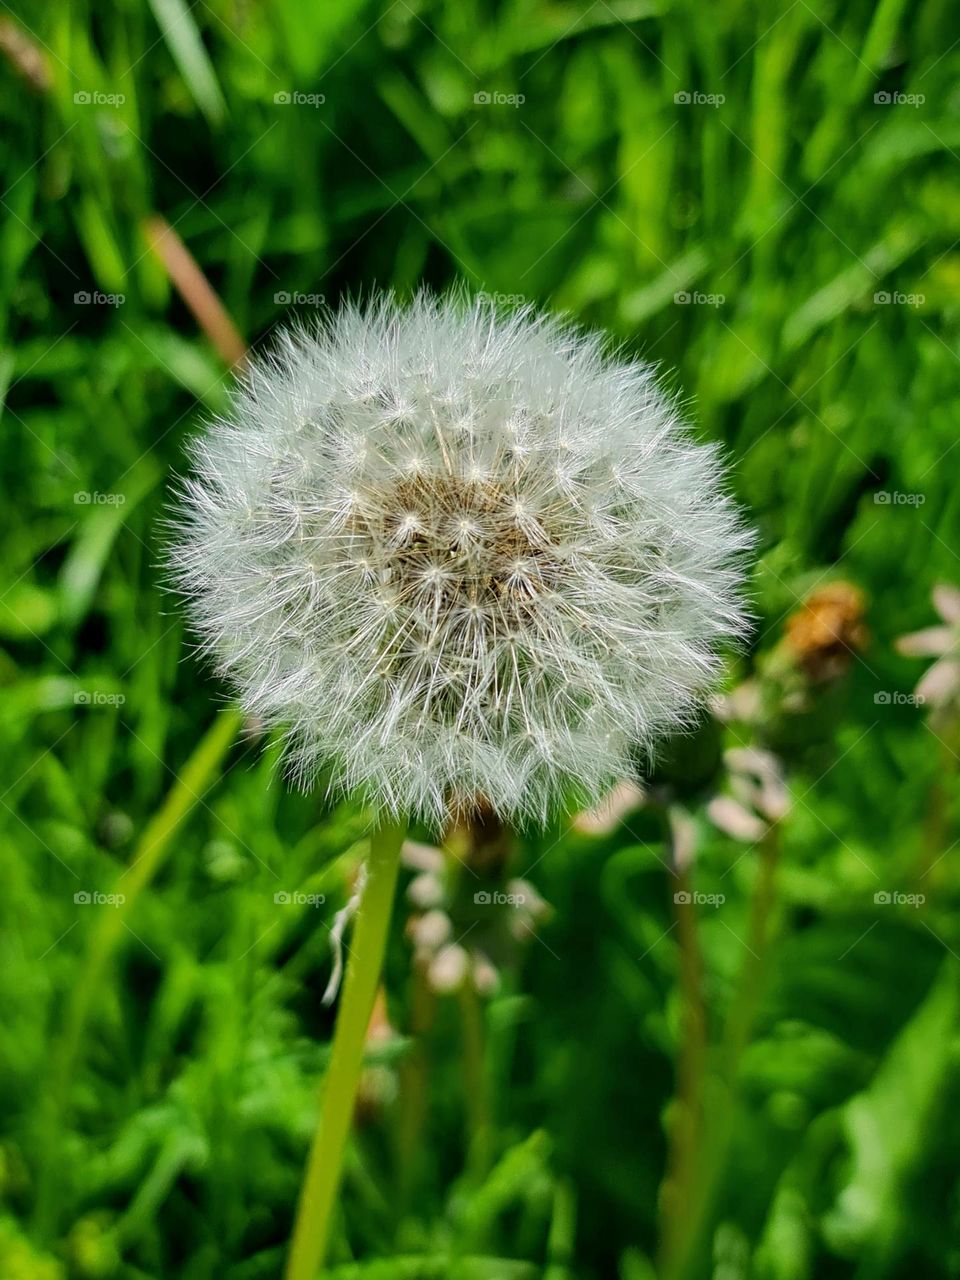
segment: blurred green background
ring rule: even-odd
[[[754,641],[701,730],[668,750],[642,804],[615,818],[467,849],[475,881],[429,851],[404,876],[336,1238],[336,1276],[484,1280],[816,1280],[960,1276],[960,990],[957,597],[934,587],[959,581],[957,358],[960,272],[960,29],[946,0],[457,2],[244,0],[0,5],[2,506],[0,892],[0,1277],[4,1280],[263,1280],[279,1276],[334,1016],[320,1001],[331,970],[329,930],[362,858],[365,814],[288,792],[277,778],[277,748],[223,708],[224,691],[192,657],[177,602],[159,588],[163,508],[187,438],[226,398],[231,335],[215,312],[190,313],[198,283],[151,249],[151,217],[173,227],[248,342],[376,284],[404,291],[462,280],[500,306],[523,300],[568,312],[660,364],[701,435],[726,447],[736,490],[758,530]],[[895,648],[899,635],[937,625],[914,649],[945,653],[922,701],[911,692],[927,665]],[[742,748],[764,749],[762,790],[744,778]]]

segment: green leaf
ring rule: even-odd
[[[222,123],[227,113],[225,100],[193,15],[192,7],[187,5],[184,0],[148,0],[166,43],[196,103],[212,125],[217,126]]]
[[[900,1199],[908,1177],[922,1161],[925,1145],[939,1113],[954,1055],[960,1008],[960,988],[957,963],[948,957],[931,992],[891,1046],[867,1090],[853,1098],[844,1110],[843,1121],[850,1148],[850,1173],[823,1225],[829,1240],[841,1254],[864,1248],[881,1255],[888,1250],[902,1222]]]

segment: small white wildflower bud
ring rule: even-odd
[[[185,484],[173,569],[203,640],[249,712],[287,731],[293,771],[305,785],[327,766],[339,791],[359,790],[379,809],[443,823],[456,796],[483,795],[503,819],[546,821],[564,801],[593,802],[663,735],[690,724],[718,669],[717,645],[742,630],[739,557],[750,541],[723,489],[716,451],[691,442],[672,402],[657,388],[649,365],[607,357],[599,339],[527,310],[500,317],[487,306],[421,295],[406,309],[388,299],[341,309],[316,335],[287,335],[271,357],[252,364],[227,418],[214,423],[195,448],[195,476]]]
[[[497,991],[500,984],[500,977],[496,968],[487,956],[480,952],[475,952],[472,958],[472,978],[477,991],[482,996],[493,996]]]
[[[752,807],[767,821],[778,822],[786,816],[790,807],[790,798],[779,759],[771,752],[752,747],[748,748],[730,748],[724,754],[724,761],[731,773],[731,788],[738,799],[744,804]]]
[[[593,808],[577,814],[572,823],[574,829],[584,834],[601,836],[612,833],[623,819],[633,810],[640,807],[646,797],[644,791],[633,782],[621,780],[608,791]]]
[[[708,817],[716,827],[736,840],[752,844],[760,841],[768,830],[767,825],[761,818],[747,809],[735,799],[729,796],[721,795],[712,798],[707,806]]]
[[[403,865],[417,872],[428,873],[439,877],[443,872],[445,865],[445,857],[442,851],[434,846],[407,839],[403,845],[401,853]]]
[[[417,949],[434,952],[447,943],[452,932],[452,925],[448,916],[442,910],[432,910],[410,921],[409,931]]]
[[[444,888],[440,877],[430,872],[424,872],[414,877],[408,886],[407,891],[408,899],[413,906],[422,911],[426,911],[440,905],[444,897]]]
[[[461,987],[469,970],[469,957],[464,948],[454,943],[442,947],[436,954],[428,967],[428,978],[431,988],[438,994],[450,994]]]

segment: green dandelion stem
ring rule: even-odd
[[[286,1280],[314,1280],[325,1260],[333,1211],[341,1179],[343,1160],[362,1068],[365,1041],[381,973],[406,824],[385,822],[373,833],[367,867],[367,879],[351,943],[344,989],[336,1024],[331,1058],[323,1088],[320,1116],[310,1152],[299,1201],[292,1243],[285,1274]]]

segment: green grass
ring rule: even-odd
[[[732,666],[730,685],[756,677],[767,695],[762,725],[706,726],[660,762],[657,782],[698,824],[691,887],[725,901],[677,914],[660,813],[651,806],[603,838],[561,830],[520,840],[503,875],[525,875],[551,908],[523,947],[484,937],[500,960],[500,991],[480,1004],[426,993],[412,968],[402,905],[390,937],[385,984],[394,1035],[376,1046],[346,1180],[333,1275],[481,1280],[828,1280],[960,1275],[958,1027],[960,714],[905,702],[924,666],[895,652],[896,636],[935,623],[931,587],[960,580],[957,364],[960,267],[960,42],[946,0],[548,3],[120,0],[111,5],[0,8],[4,188],[0,205],[0,387],[3,409],[0,623],[0,848],[0,1276],[5,1280],[269,1280],[281,1270],[330,1039],[328,930],[362,855],[366,815],[284,789],[275,746],[250,730],[233,744],[224,691],[192,657],[177,602],[159,588],[163,508],[190,434],[224,402],[231,375],[151,252],[142,221],[159,214],[176,228],[247,340],[259,347],[277,326],[368,288],[452,284],[567,311],[663,366],[701,435],[726,446],[736,489],[759,531],[753,649]],[[841,579],[865,592],[869,643],[814,689],[784,666],[784,622],[810,590]],[[760,850],[711,827],[705,805],[729,785],[719,751],[742,740],[775,748],[790,779],[792,811]],[[469,894],[447,888],[457,929],[471,923]],[[121,907],[74,899],[134,887]],[[275,902],[293,890],[326,897],[318,908]],[[876,892],[923,895],[922,906],[875,903]],[[682,1196],[663,1186],[679,1166]]]

